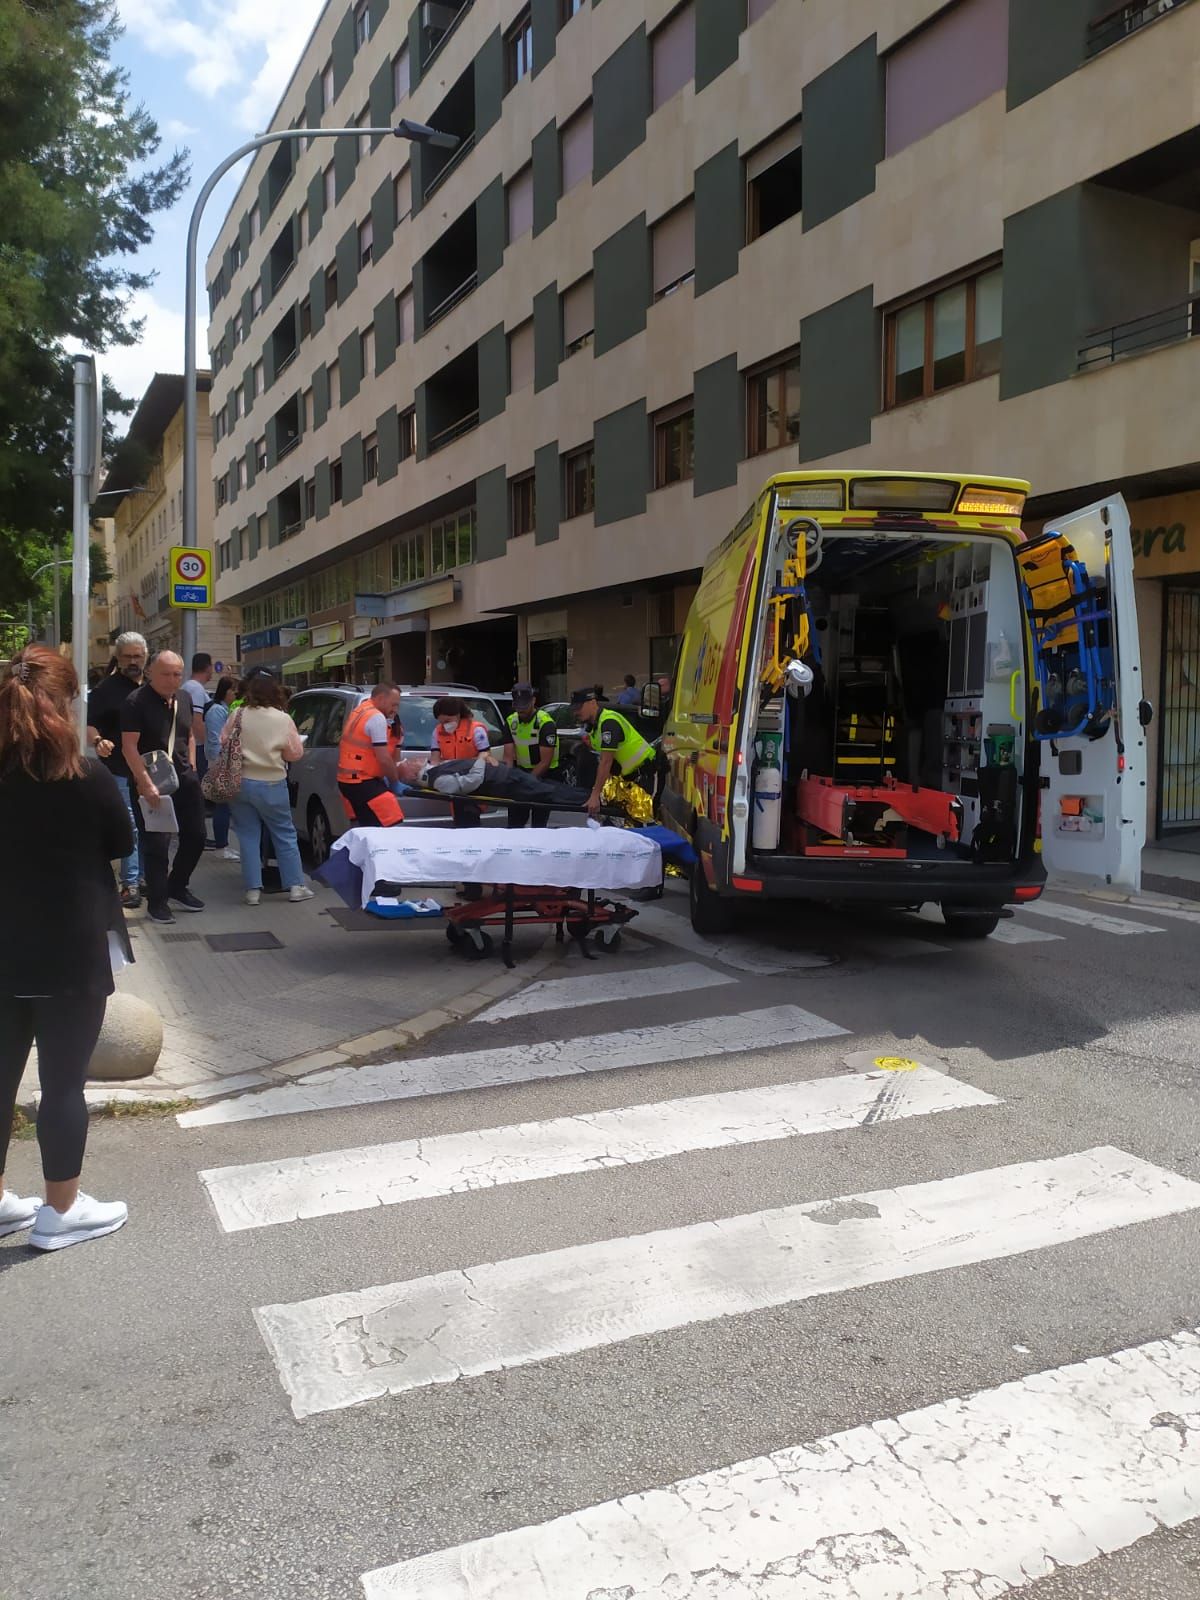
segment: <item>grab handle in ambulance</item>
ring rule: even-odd
[[[1023,708],[1019,708],[1017,702],[1017,686],[1018,680],[1023,680],[1024,676],[1023,669],[1018,668],[1010,676],[1010,713],[1015,723],[1024,723]]]

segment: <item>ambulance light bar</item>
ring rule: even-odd
[[[836,481],[823,481],[797,485],[782,491],[779,497],[779,509],[791,511],[822,510],[843,510],[845,503],[845,493],[843,483]]]
[[[1002,515],[1019,518],[1025,505],[1025,496],[1022,492],[971,485],[964,488],[956,508],[957,513],[964,515]]]
[[[958,492],[958,483],[937,480],[899,478],[866,478],[852,480],[850,488],[850,508],[865,510],[923,512],[932,511],[951,512]]]

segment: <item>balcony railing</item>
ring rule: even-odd
[[[283,359],[276,365],[275,372],[275,377],[278,378],[296,358],[299,349],[298,345],[292,347]]]
[[[1093,21],[1088,26],[1086,48],[1087,57],[1091,57],[1119,42],[1148,24],[1188,3],[1188,0],[1128,0]]]
[[[1200,293],[1177,305],[1157,311],[1093,332],[1078,352],[1078,371],[1084,371],[1200,335]]]
[[[441,185],[462,162],[475,145],[475,133],[473,129],[470,134],[463,138],[458,147],[423,190],[423,198],[426,203]]]
[[[428,453],[432,454],[473,430],[479,425],[479,412],[477,408],[432,437],[429,442]]]
[[[277,462],[281,461],[297,447],[300,442],[301,435],[297,433],[288,437],[279,450],[276,458]]]
[[[476,289],[478,282],[478,273],[474,270],[470,275],[437,305],[427,316],[425,322],[426,332],[440,320],[447,315]]]
[[[425,56],[422,63],[422,77],[428,72],[430,66],[457,28],[474,3],[474,0],[463,0],[463,2],[445,30]]]

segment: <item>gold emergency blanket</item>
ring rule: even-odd
[[[606,783],[601,794],[602,803],[608,805],[620,805],[624,810],[629,820],[638,825],[650,823],[654,820],[653,800],[650,794],[638,785],[620,776],[611,776]]]

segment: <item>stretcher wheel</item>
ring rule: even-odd
[[[445,930],[446,939],[451,946],[457,947],[462,941],[464,936],[455,922],[451,921],[447,923]]]
[[[622,933],[619,927],[598,929],[594,935],[594,943],[610,953],[615,953],[620,950],[622,943]]]
[[[477,929],[468,929],[463,935],[462,949],[467,959],[473,961],[482,959],[493,949],[493,942],[489,934],[485,931]]]

